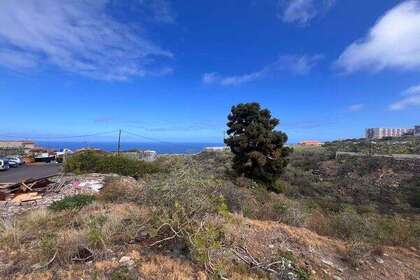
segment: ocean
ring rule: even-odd
[[[201,151],[206,147],[217,146],[223,146],[223,143],[152,143],[130,142],[121,142],[121,151],[128,150],[136,149],[143,150],[153,150],[161,154],[192,154],[197,153]],[[98,148],[105,151],[111,152],[117,150],[117,142],[70,142],[40,141],[36,141],[36,144],[41,147],[51,149],[60,150],[65,148],[73,150],[73,151],[78,149],[87,147],[94,148]]]

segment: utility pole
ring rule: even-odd
[[[120,153],[120,149],[121,145],[120,147],[121,135],[121,129],[119,129],[118,145],[117,155],[121,154]]]

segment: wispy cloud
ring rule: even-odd
[[[380,71],[386,69],[420,70],[420,1],[416,0],[410,0],[402,3],[393,8],[384,15],[371,29],[366,37],[348,46],[335,63],[336,67],[342,71],[349,73],[361,70]]]
[[[277,16],[285,22],[290,23],[295,23],[299,25],[304,26],[308,25],[314,18],[328,11],[335,4],[335,0],[279,0],[277,10]]]
[[[134,77],[141,77],[149,74],[158,75],[168,72],[167,67],[162,66],[162,59],[172,58],[172,53],[163,49],[146,37],[145,26],[129,26],[119,21],[108,12],[113,0],[84,1],[80,0],[68,1],[42,0],[44,1],[30,0],[16,2],[12,0],[1,0],[0,5],[0,65],[17,70],[50,66],[58,67],[65,71],[71,72],[98,79],[109,80],[124,80]],[[169,21],[168,11],[162,10],[164,0],[151,0],[149,1],[138,1],[139,8],[152,9],[156,11],[156,18],[160,18],[164,21]]]
[[[354,104],[352,105],[347,108],[347,112],[358,112],[364,109],[365,105],[363,104]]]
[[[290,55],[279,56],[278,60],[271,64],[266,66],[259,70],[254,72],[240,75],[223,76],[216,72],[206,73],[202,76],[203,83],[208,84],[216,84],[224,86],[235,86],[246,83],[254,81],[260,79],[269,75],[281,72],[289,72],[296,75],[304,75],[310,72],[311,70],[323,57],[322,55],[315,55],[311,56],[305,55],[302,56]]]
[[[404,97],[399,100],[393,103],[388,107],[392,111],[399,111],[405,109],[409,107],[420,107],[420,85],[416,85],[416,86],[411,87],[406,90],[400,94]]]
[[[205,84],[219,84],[225,86],[234,86],[245,83],[257,80],[258,79],[264,75],[264,70],[248,74],[234,76],[230,76],[224,77],[219,74],[215,72],[210,73],[206,73],[204,74],[202,79]]]

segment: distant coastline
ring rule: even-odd
[[[193,154],[202,151],[205,147],[218,146],[223,146],[223,143],[168,143],[136,142],[122,142],[121,145],[121,150],[130,150],[134,149],[145,150],[153,150],[161,154]],[[60,150],[66,148],[73,150],[75,150],[86,147],[97,148],[110,152],[117,150],[117,143],[113,142],[71,142],[49,141],[36,141],[36,144],[44,148]]]

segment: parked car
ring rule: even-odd
[[[9,156],[5,158],[10,162],[10,161],[15,162],[19,165],[25,164],[24,163],[24,161],[18,156]]]
[[[35,162],[45,162],[49,163],[55,160],[55,155],[51,155],[47,152],[43,152],[35,154],[34,158]]]
[[[16,161],[10,160],[6,158],[4,160],[6,161],[10,168],[15,168],[19,166],[19,165]]]
[[[0,170],[5,170],[9,169],[9,166],[7,161],[3,159],[0,159]]]

